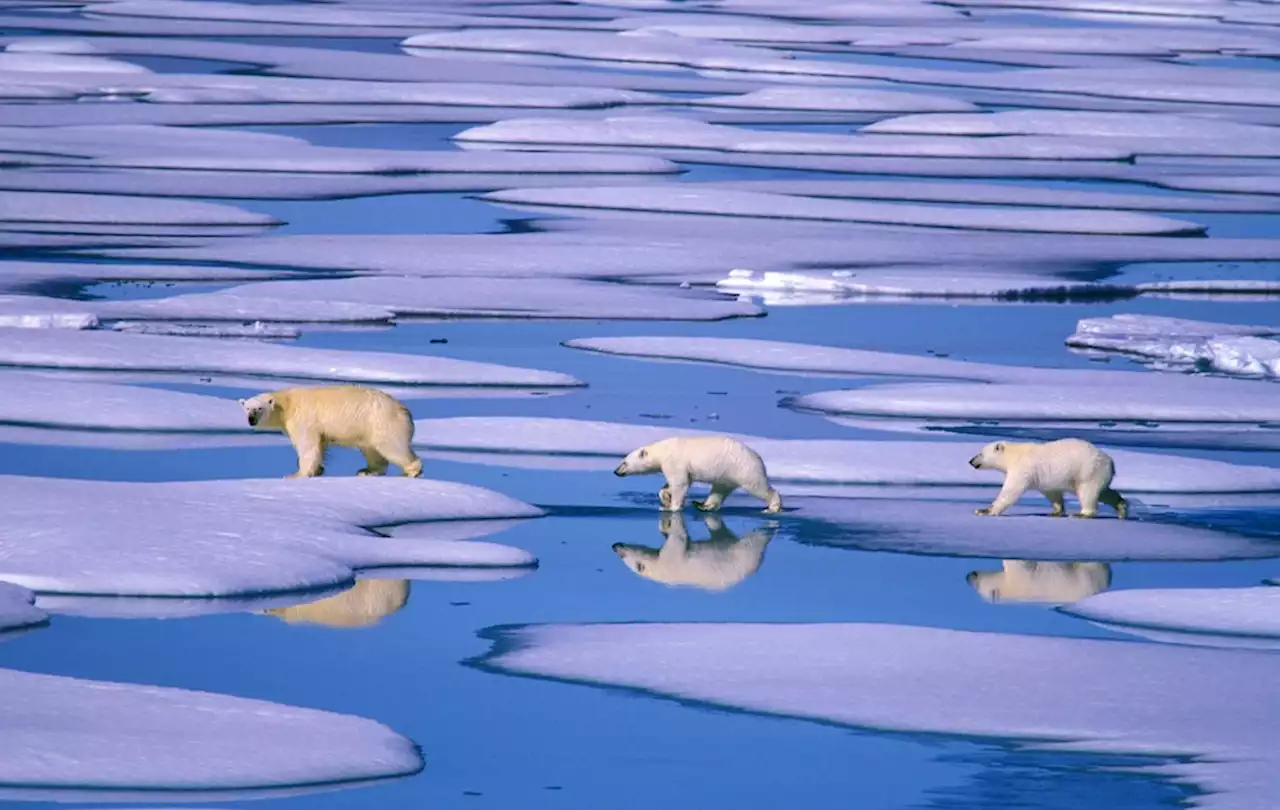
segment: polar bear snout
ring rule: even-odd
[[[260,411],[253,411],[247,414],[247,422],[252,427],[256,427],[260,420]]]
[[[625,552],[626,546],[622,543],[616,543],[611,546],[612,551],[613,551],[620,556],[625,556]]]
[[[982,469],[982,454],[978,454],[971,458],[969,461],[970,466],[976,469]]]
[[[970,571],[966,576],[966,583],[972,586],[978,581],[980,575],[978,571]]]
[[[615,476],[622,477],[626,476],[628,473],[628,468],[626,463],[624,460],[614,471]]]

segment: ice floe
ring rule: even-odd
[[[1280,378],[1280,340],[1273,339],[1280,334],[1280,327],[1223,324],[1153,316],[1122,314],[1110,317],[1083,319],[1078,323],[1076,331],[1065,343],[1073,348],[1120,353],[1139,357],[1160,367],[1186,368],[1247,377]]]
[[[836,111],[877,113],[906,112],[977,112],[977,106],[952,97],[911,92],[899,92],[865,88],[787,87],[771,87],[738,95],[700,98],[690,102],[700,107],[739,109]]]
[[[1147,776],[1195,786],[1200,791],[1189,800],[1196,806],[1224,810],[1263,810],[1270,807],[1278,785],[1275,755],[1280,743],[1270,719],[1280,707],[1273,684],[1280,671],[1280,659],[1268,654],[1069,638],[973,632],[888,624],[649,624],[535,625],[490,632],[497,645],[478,665],[491,671],[626,689],[701,705],[892,732],[943,734],[1062,753],[1145,756],[1157,759],[1132,765]]]
[[[45,623],[48,614],[35,606],[35,594],[25,588],[0,581],[0,639],[7,633]]]
[[[1124,148],[1069,139],[1034,136],[1014,136],[999,138],[972,138],[960,136],[920,136],[865,134],[852,135],[804,132],[772,132],[706,123],[672,116],[630,115],[600,119],[516,118],[466,130],[453,137],[464,144],[499,144],[507,146],[568,147],[637,147],[711,150],[729,152],[864,156],[891,156],[1081,160],[1123,160],[1131,157],[1133,152]]]
[[[569,375],[433,356],[319,349],[261,343],[228,344],[196,338],[145,335],[96,331],[0,329],[0,365],[24,368],[185,375],[202,373],[299,380],[454,387],[546,388],[576,387],[582,384]]]
[[[264,340],[269,339],[294,339],[300,336],[300,331],[295,327],[256,321],[246,324],[224,323],[178,323],[159,321],[116,321],[111,324],[111,328],[117,331],[139,334],[234,339]]]
[[[1061,208],[1046,210],[1016,207],[915,205],[911,203],[822,199],[754,191],[700,188],[692,183],[686,185],[513,189],[482,194],[481,199],[522,208],[580,211],[603,210],[760,218],[855,222],[874,224],[998,231],[1184,236],[1202,234],[1206,227],[1194,223],[1139,213]]]
[[[603,318],[614,320],[714,320],[762,315],[764,310],[753,304],[728,298],[650,285],[630,285],[569,279],[526,279],[516,283],[503,278],[395,277],[385,275],[344,279],[262,283],[237,287],[218,294],[245,301],[315,303],[318,308],[340,305],[383,310],[401,316],[454,316],[500,318]]]
[[[0,536],[0,578],[42,593],[187,597],[223,597],[330,588],[351,583],[356,569],[457,566],[508,567],[535,564],[526,552],[490,544],[376,536],[366,528],[407,522],[535,517],[538,509],[492,491],[456,483],[403,478],[261,479],[171,483],[121,483],[0,476],[0,494],[10,506]],[[80,512],[66,509],[67,503],[96,503],[101,508]]]
[[[177,391],[93,382],[64,380],[29,374],[6,372],[0,375],[0,384],[6,393],[0,400],[0,424],[16,426],[101,431],[139,431],[173,433],[251,434],[240,411],[232,400]]]
[[[89,307],[79,302],[33,296],[18,296],[0,295],[0,328],[55,329],[92,329],[99,326],[99,320]]]
[[[1272,586],[1241,588],[1126,589],[1097,596],[1060,608],[1064,612],[1122,632],[1129,632],[1157,640],[1216,647],[1227,646],[1280,648],[1280,588]]]
[[[357,717],[213,693],[0,670],[0,721],[7,728],[0,765],[0,793],[7,798],[34,801],[95,801],[232,799],[337,788],[414,774],[423,768],[423,759],[415,744],[380,723]]]
[[[261,228],[282,224],[271,216],[247,211],[229,205],[192,201],[155,200],[144,197],[111,196],[80,194],[5,191],[0,193],[0,218],[6,229],[20,229],[23,225],[52,224],[73,228],[78,225],[121,226],[138,225],[179,227],[183,226]]]
[[[212,265],[202,266],[162,264],[103,263],[88,261],[63,262],[7,261],[0,263],[0,290],[11,292],[73,291],[90,284],[120,281],[153,283],[176,282],[217,282],[254,281],[299,278],[299,273],[285,270],[229,268]],[[63,302],[70,307],[84,302]]]
[[[161,298],[81,301],[73,301],[37,296],[0,296],[0,325],[27,326],[61,326],[67,328],[93,328],[100,322],[135,321],[233,322],[239,324],[259,322],[284,323],[324,323],[389,324],[394,316],[393,310],[373,305],[342,301],[324,301],[319,299],[271,298],[238,295],[231,290],[208,293],[194,293]],[[54,319],[47,323],[40,321],[41,316]],[[5,323],[12,318],[16,323]]]
[[[526,417],[456,417],[439,419],[420,419],[415,422],[415,446],[427,455],[499,465],[558,468],[561,461],[576,461],[578,469],[613,469],[618,459],[635,449],[670,436],[714,436],[712,431],[558,418]],[[997,487],[999,478],[970,467],[966,461],[980,449],[981,443],[929,441],[882,441],[778,439],[732,434],[761,454],[772,478],[785,484],[826,484],[907,487]],[[1117,467],[1116,487],[1123,491],[1158,493],[1215,493],[1280,492],[1280,470],[1268,467],[1237,465],[1211,460],[1158,454],[1112,451]]]

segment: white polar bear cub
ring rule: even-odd
[[[414,430],[412,415],[402,403],[381,391],[354,385],[296,388],[261,394],[239,402],[246,414],[249,425],[256,428],[280,430],[286,433],[296,449],[299,460],[298,470],[288,478],[322,476],[324,452],[331,445],[356,448],[363,453],[367,465],[358,475],[383,475],[391,462],[402,468],[407,477],[421,477],[423,464],[411,447]]]
[[[683,509],[689,486],[694,482],[709,483],[712,488],[708,498],[694,505],[705,512],[718,509],[725,498],[740,487],[767,504],[766,512],[774,513],[782,511],[782,497],[769,483],[764,462],[757,453],[738,440],[725,436],[669,437],[633,451],[614,470],[617,476],[662,472],[667,482],[659,494],[663,510],[678,511]]]
[[[966,577],[966,582],[987,601],[993,603],[1005,602],[1067,604],[1089,597],[1107,589],[1111,581],[1110,565],[1100,562],[1076,562],[1005,560],[1001,571],[972,571]]]
[[[970,465],[978,469],[995,469],[1006,473],[1003,487],[990,506],[976,510],[976,514],[996,516],[1011,507],[1028,488],[1040,491],[1051,503],[1053,517],[1065,514],[1064,492],[1073,491],[1080,502],[1080,510],[1076,517],[1091,518],[1097,516],[1097,503],[1102,502],[1114,508],[1121,520],[1127,517],[1127,501],[1110,486],[1115,470],[1112,458],[1087,441],[1076,439],[1063,439],[1041,444],[1032,443],[996,442],[989,444],[969,461]]]
[[[764,552],[777,531],[777,521],[768,521],[769,525],[751,532],[740,538],[727,528],[718,516],[707,515],[703,518],[711,532],[710,540],[690,543],[682,513],[663,514],[660,519],[659,530],[666,540],[660,549],[616,542],[611,548],[632,571],[638,575],[668,586],[683,586],[718,592],[732,588],[755,573],[762,564]]]

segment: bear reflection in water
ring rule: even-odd
[[[1056,604],[1066,604],[1080,600],[1106,590],[1111,584],[1111,571],[1108,564],[1099,562],[1075,562],[1004,560],[1001,571],[973,571],[966,576],[966,580],[983,598],[992,603],[1006,602]]]
[[[409,601],[410,583],[406,580],[385,580],[369,579],[357,581],[353,587],[338,594],[308,603],[286,607],[263,610],[262,614],[274,616],[290,624],[312,624],[335,628],[361,628],[375,625],[382,619],[400,610]]]
[[[727,528],[719,517],[707,514],[703,519],[712,533],[709,540],[690,543],[683,515],[677,512],[664,514],[659,523],[659,530],[666,540],[659,550],[645,546],[616,543],[611,548],[633,572],[648,579],[670,586],[688,586],[710,591],[723,591],[735,586],[756,572],[761,565],[765,549],[776,533],[779,524],[772,521],[740,538]]]

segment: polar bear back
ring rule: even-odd
[[[274,394],[278,406],[284,417],[285,425],[304,425],[310,430],[318,430],[327,442],[342,446],[376,446],[384,436],[391,432],[400,434],[407,430],[412,437],[412,418],[408,409],[394,398],[378,390],[357,386],[328,386],[330,387],[285,389]]]
[[[760,456],[740,441],[727,436],[698,436],[694,437],[674,437],[655,443],[650,449],[664,469],[687,469],[692,480],[712,484],[721,483],[737,485],[749,490],[760,490],[768,488],[765,466]]]
[[[1062,439],[1041,444],[1005,443],[1005,453],[1009,458],[1008,469],[1011,474],[1025,475],[1029,486],[1042,490],[1060,490],[1073,491],[1083,482],[1100,482],[1106,486],[1114,475],[1114,465],[1110,457],[1088,442],[1077,439]]]

